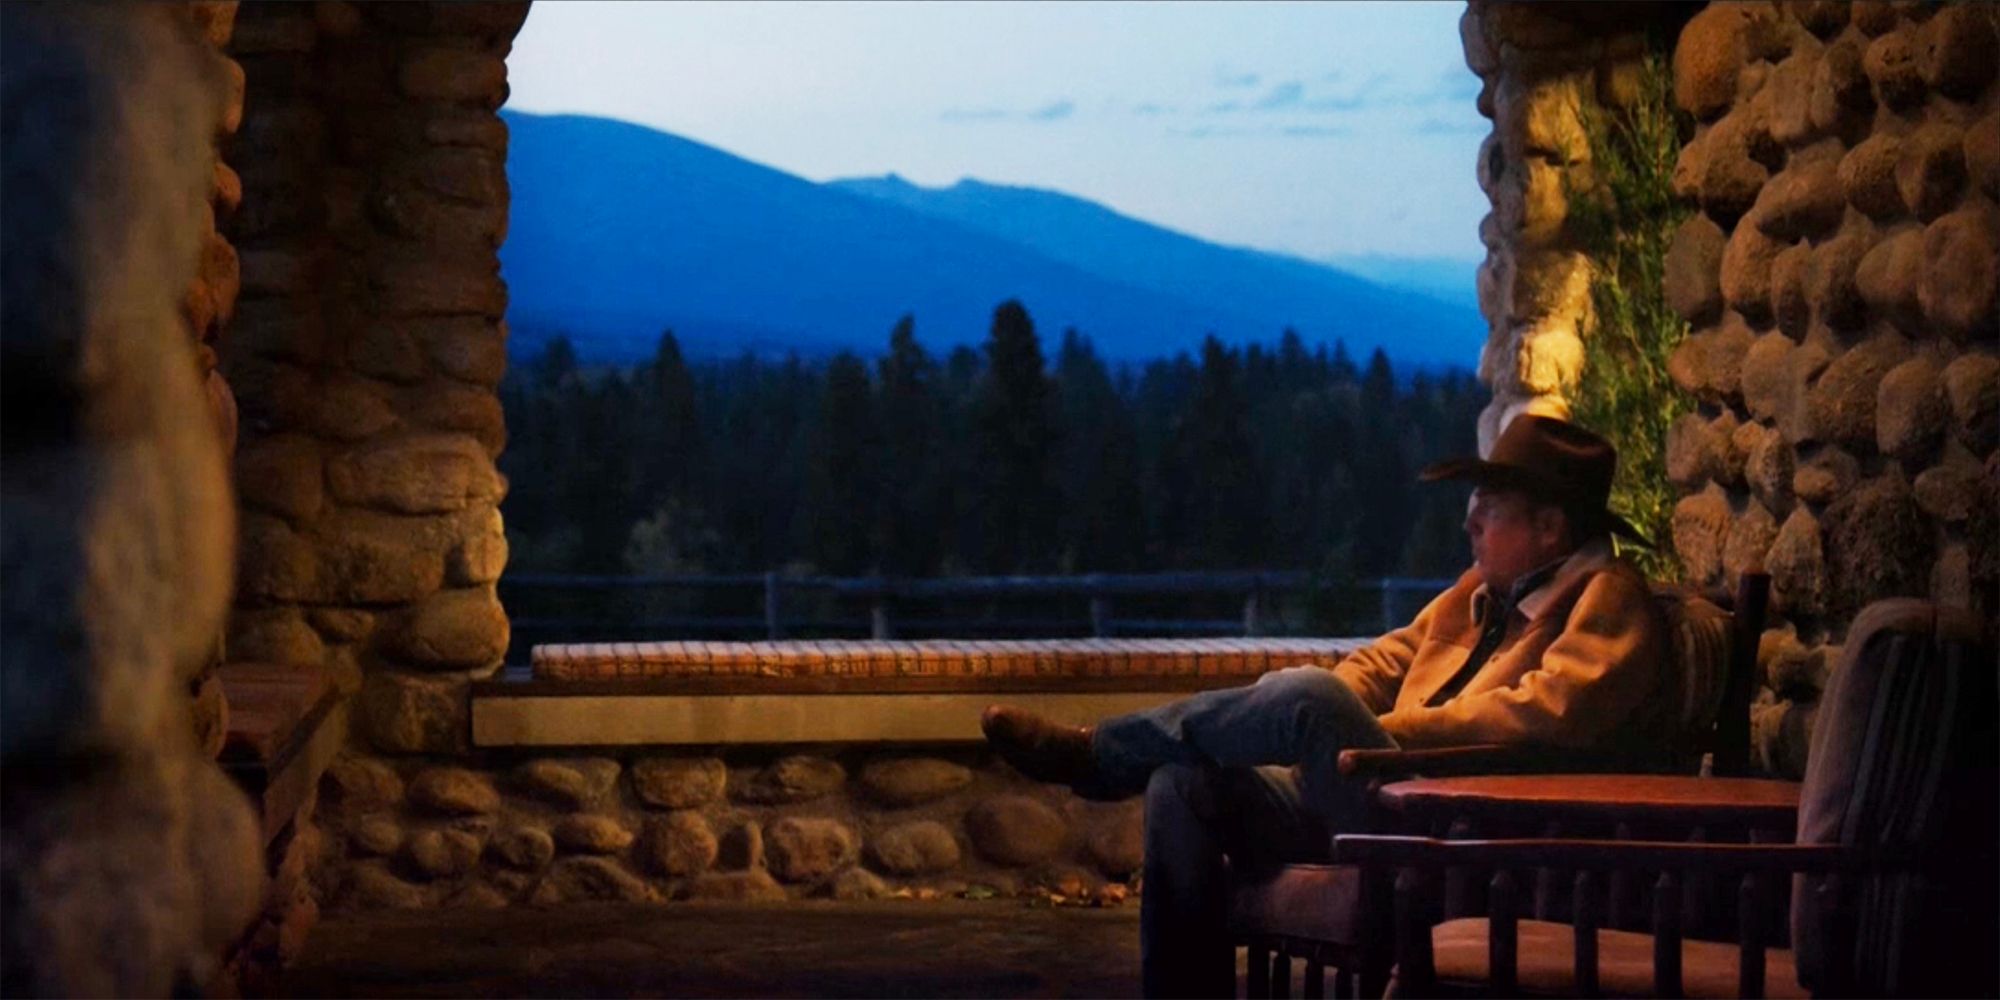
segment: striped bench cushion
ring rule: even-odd
[[[1284,667],[1315,663],[1329,666],[1369,640],[1359,639],[1067,639],[1015,641],[917,641],[649,642],[537,645],[531,652],[532,671],[535,679],[581,681],[699,677],[1134,677],[1206,676],[1251,678]]]

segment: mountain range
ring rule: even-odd
[[[995,305],[1015,297],[1027,307],[1046,342],[1074,326],[1108,358],[1138,361],[1193,348],[1211,331],[1229,342],[1272,341],[1291,326],[1310,344],[1343,341],[1358,359],[1380,346],[1402,367],[1470,367],[1484,336],[1484,323],[1470,303],[1371,281],[1318,262],[1204,241],[1060,192],[964,180],[945,188],[923,188],[893,175],[815,183],[685,138],[608,118],[507,112],[512,215],[500,262],[509,288],[513,354],[532,357],[556,332],[567,334],[584,360],[621,363],[649,356],[662,329],[672,328],[688,354],[879,352],[900,315],[914,313],[918,338],[935,352],[983,340]],[[1420,267],[1406,273],[1439,283]]]

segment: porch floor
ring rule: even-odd
[[[572,905],[556,910],[529,909],[392,912],[332,916],[319,923],[282,985],[283,994],[296,997],[645,996],[775,997],[1113,997],[1138,995],[1138,905],[1106,909],[1032,907],[1018,900],[943,900],[764,904]]]

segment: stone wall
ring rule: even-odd
[[[492,907],[600,900],[640,901],[1015,894],[1041,890],[1076,899],[1120,900],[1142,857],[1139,802],[1083,802],[1059,787],[1029,783],[979,749],[806,748],[740,748],[726,752],[644,749],[599,756],[490,755],[477,760],[347,759],[332,767],[321,787],[321,812],[329,843],[316,880],[336,908]]]
[[[1719,584],[1761,565],[1772,573],[1779,628],[1765,636],[1764,688],[1756,719],[1758,753],[1771,771],[1800,773],[1813,704],[1848,621],[1867,602],[1894,595],[1924,596],[1994,616],[2000,567],[1994,524],[2000,513],[2000,328],[2000,86],[2000,5],[1716,3],[1688,22],[1673,53],[1676,101],[1699,122],[1677,165],[1676,188],[1701,208],[1676,235],[1667,265],[1667,291],[1695,330],[1673,358],[1671,373],[1701,404],[1670,436],[1670,471],[1684,495],[1674,514],[1674,544],[1692,580]]]
[[[343,691],[358,696],[355,737],[362,747],[390,754],[463,750],[467,684],[499,666],[509,629],[493,587],[507,556],[498,507],[505,485],[492,462],[505,441],[496,387],[505,365],[504,293],[496,258],[507,218],[506,129],[495,113],[507,94],[504,58],[526,13],[526,3],[321,3],[252,5],[240,10],[229,47],[248,78],[245,114],[230,157],[242,173],[242,205],[225,229],[241,255],[241,300],[222,365],[241,402],[242,429],[235,474],[243,511],[243,556],[228,649],[235,660],[326,664]]]

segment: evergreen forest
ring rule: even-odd
[[[1398,375],[1380,350],[1358,365],[1341,346],[1310,348],[1290,329],[1273,344],[1227,345],[1212,337],[1190,353],[1134,364],[1109,364],[1082,333],[1066,330],[1048,353],[1023,304],[999,304],[982,349],[960,346],[937,358],[923,347],[913,317],[897,322],[880,357],[686,359],[672,331],[662,332],[650,362],[616,369],[581,365],[568,339],[556,335],[533,362],[513,367],[501,388],[511,438],[499,462],[511,485],[504,506],[512,572],[623,575],[779,572],[797,575],[918,577],[1194,570],[1305,570],[1325,580],[1455,576],[1470,560],[1461,529],[1466,489],[1415,482],[1415,471],[1434,459],[1474,451],[1475,420],[1488,395],[1468,371]]]

